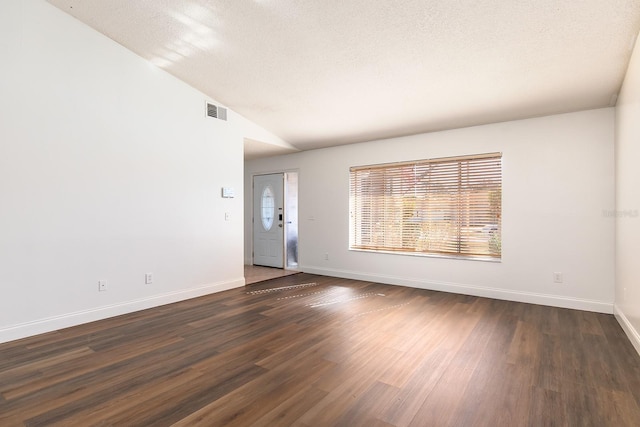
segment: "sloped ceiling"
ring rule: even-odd
[[[109,0],[48,0],[56,6],[302,150],[431,131],[609,106],[615,104],[640,24],[640,0],[464,0],[454,1],[432,0]]]

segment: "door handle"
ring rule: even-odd
[[[281,224],[277,225],[281,228],[283,227],[283,224]]]

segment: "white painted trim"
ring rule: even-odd
[[[129,313],[189,299],[240,287],[245,286],[245,278],[241,278],[230,281],[220,282],[189,289],[176,291],[111,305],[51,317],[15,325],[0,329],[0,343],[3,343],[65,328]]]
[[[623,312],[618,305],[614,305],[614,314],[619,323],[634,347],[640,355],[640,333],[636,330]]]
[[[307,273],[366,281],[424,289],[455,293],[504,300],[550,306],[582,310],[609,314],[613,314],[613,303],[554,295],[518,291],[464,284],[427,280],[419,280],[394,276],[376,275],[352,271],[340,270],[309,266],[300,266],[299,270]]]

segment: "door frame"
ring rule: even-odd
[[[286,207],[287,197],[287,189],[286,182],[287,174],[296,173],[298,178],[298,194],[295,196],[299,198],[299,190],[300,174],[299,169],[288,169],[284,170],[280,170],[261,172],[252,172],[250,178],[250,185],[251,191],[249,197],[249,206],[245,205],[250,210],[250,221],[249,225],[250,235],[250,241],[251,265],[255,265],[254,262],[255,257],[254,248],[255,241],[254,234],[255,210],[254,201],[255,193],[254,178],[258,176],[284,173],[283,203],[285,216],[283,221],[284,229],[283,249],[284,263],[283,270],[297,269],[300,264],[299,261],[299,252],[298,255],[298,262],[296,266],[292,267],[289,266],[287,260],[287,227],[290,227],[287,223],[287,211]],[[298,242],[299,240],[299,206],[298,209],[298,220],[296,226],[298,229]]]

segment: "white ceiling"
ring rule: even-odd
[[[614,105],[640,25],[640,0],[282,0],[49,0],[51,3],[302,150],[384,138]],[[260,142],[252,141],[252,156],[260,155]]]

